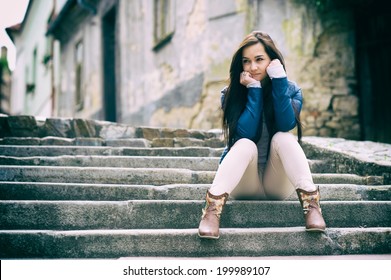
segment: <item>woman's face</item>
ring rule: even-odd
[[[264,47],[260,42],[255,44],[244,48],[242,54],[242,60],[243,70],[250,73],[251,77],[257,81],[261,81],[267,77],[266,67],[270,64],[271,60],[267,53],[265,51]]]

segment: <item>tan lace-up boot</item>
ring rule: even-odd
[[[320,197],[319,186],[316,191],[308,192],[299,188],[296,191],[298,195],[301,204],[304,212],[305,221],[306,225],[306,231],[324,232],[326,227],[325,221],[324,221],[321,210],[319,200],[320,202]]]
[[[228,192],[218,196],[213,195],[208,191],[206,195],[206,201],[204,209],[202,209],[203,214],[201,220],[199,227],[198,233],[199,237],[203,238],[214,239],[218,239],[219,237],[220,217],[224,206],[228,198]]]

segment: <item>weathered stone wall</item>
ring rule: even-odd
[[[304,127],[304,134],[309,135],[339,137],[353,139],[360,139],[359,108],[359,101],[357,95],[355,69],[355,53],[354,22],[351,12],[340,10],[320,15],[311,7],[290,5],[291,9],[295,12],[293,17],[286,19],[283,23],[287,63],[289,72],[302,88],[304,96],[304,106],[302,116]]]
[[[7,114],[11,113],[10,112],[10,106],[11,86],[11,72],[8,66],[7,53],[7,48],[4,46],[1,47],[0,64],[0,113]]]
[[[122,1],[120,11],[121,57],[120,61],[121,81],[120,91],[121,97],[121,121],[138,125],[166,126],[177,127],[195,127],[210,128],[215,127],[215,117],[210,114],[203,114],[200,120],[195,119],[200,116],[200,111],[210,111],[204,107],[206,99],[210,98],[210,94],[207,90],[214,81],[210,73],[211,65],[227,58],[228,53],[218,39],[229,30],[225,28],[214,28],[212,33],[208,12],[212,10],[210,5],[214,5],[218,1],[192,0],[188,1],[172,1],[175,5],[174,12],[175,22],[174,35],[168,43],[157,50],[153,50],[154,46],[153,35],[153,1]],[[238,30],[242,30],[236,16],[231,18],[231,26],[235,26],[235,21],[239,26]],[[228,45],[231,53],[232,36],[225,39],[225,46]],[[224,6],[233,4],[235,8],[235,1],[225,1]],[[241,32],[234,32],[235,36],[242,36]]]
[[[237,45],[246,33],[247,21],[246,16],[247,0],[237,1],[233,0],[221,1],[191,0],[193,1],[175,1],[175,32],[171,41],[157,51],[153,51],[153,42],[151,34],[153,34],[153,1],[147,1],[121,2],[121,36],[122,46],[129,46],[121,49],[121,97],[123,101],[121,108],[123,122],[160,126],[199,128],[207,129],[220,127],[220,90],[224,87],[232,54]],[[125,18],[132,18],[137,19],[130,21]]]

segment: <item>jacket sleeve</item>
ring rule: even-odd
[[[238,122],[235,135],[235,141],[242,138],[247,138],[253,141],[256,141],[257,131],[258,127],[260,123],[263,110],[262,88],[258,87],[249,87],[248,90],[248,100],[246,106],[239,119]],[[225,97],[226,89],[225,87],[221,92],[221,106],[223,107]]]
[[[299,114],[302,106],[302,96],[301,89],[294,84],[289,84],[287,78],[276,78],[272,80],[272,92],[273,100],[275,115],[276,127],[277,131],[285,132],[293,129],[296,125],[296,120],[294,111],[293,106],[295,106]]]

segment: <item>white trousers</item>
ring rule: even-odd
[[[298,187],[307,191],[316,191],[316,186],[314,185],[307,159],[295,136],[289,132],[278,132],[272,138],[270,147],[269,156],[264,172],[258,170],[258,152],[256,144],[251,140],[244,138],[237,141],[231,148],[220,165],[217,171],[213,182],[209,192],[216,196],[227,192],[232,198],[261,199],[271,198],[280,199],[284,199],[291,195]]]

